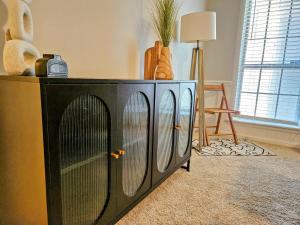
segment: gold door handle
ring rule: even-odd
[[[118,159],[120,157],[119,154],[113,153],[111,153],[111,157],[115,159]]]
[[[181,125],[176,125],[175,128],[176,130],[180,131],[182,129]]]
[[[119,155],[122,156],[126,154],[126,151],[122,149],[119,149],[118,152]]]

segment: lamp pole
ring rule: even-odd
[[[199,129],[199,151],[201,147],[206,145],[205,125],[204,106],[204,81],[203,54],[204,56],[203,50],[199,45],[199,41],[207,41],[216,40],[216,12],[206,11],[208,12],[197,12],[188,14],[181,17],[181,42],[192,43],[197,42],[197,47],[193,49],[191,66],[190,77],[191,80],[198,80],[197,91],[198,98],[196,104],[198,106],[199,116],[198,126],[194,127]],[[196,67],[198,68],[198,72],[196,72]]]
[[[196,66],[198,70],[197,81],[198,81],[197,88],[197,101],[198,101],[196,105],[198,105],[199,113],[198,127],[199,131],[198,135],[199,145],[199,151],[202,146],[206,145],[205,140],[205,131],[204,126],[205,128],[204,111],[204,83],[203,62],[203,51],[204,50],[199,47],[199,40],[197,40],[197,47],[193,49],[190,76],[191,81],[196,79]]]

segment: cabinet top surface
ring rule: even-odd
[[[133,83],[147,83],[151,84],[156,83],[186,83],[184,82],[190,83],[194,83],[197,81],[191,80],[137,80],[131,79],[133,80],[119,79],[106,79],[82,77],[46,77],[24,76],[16,76],[0,75],[0,81],[2,80],[13,81],[28,82],[46,84],[106,84],[113,83],[111,84]]]

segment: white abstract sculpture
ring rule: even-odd
[[[6,44],[5,44],[3,54],[3,61],[4,67],[6,71],[9,75],[34,75],[34,67],[36,59],[40,58],[41,56],[40,52],[32,45],[33,37],[33,25],[32,14],[28,4],[32,1],[30,0],[5,0],[6,5],[8,10],[8,22],[4,27]]]
[[[31,42],[33,41],[33,26],[32,15],[29,6],[25,2],[18,0],[9,0],[7,7],[8,7],[8,25],[10,33],[12,39],[19,39]]]
[[[8,73],[9,74],[18,75],[22,74],[23,75],[30,75],[34,74],[34,67],[36,59],[40,57],[40,54],[38,50],[31,43],[21,40],[14,39],[7,42],[6,43],[4,47],[3,55],[4,61],[4,67]]]

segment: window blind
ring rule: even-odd
[[[299,125],[300,111],[300,0],[246,0],[244,18],[239,67],[239,74],[236,103],[236,107],[241,111],[241,115],[257,119],[269,120],[288,124]]]

